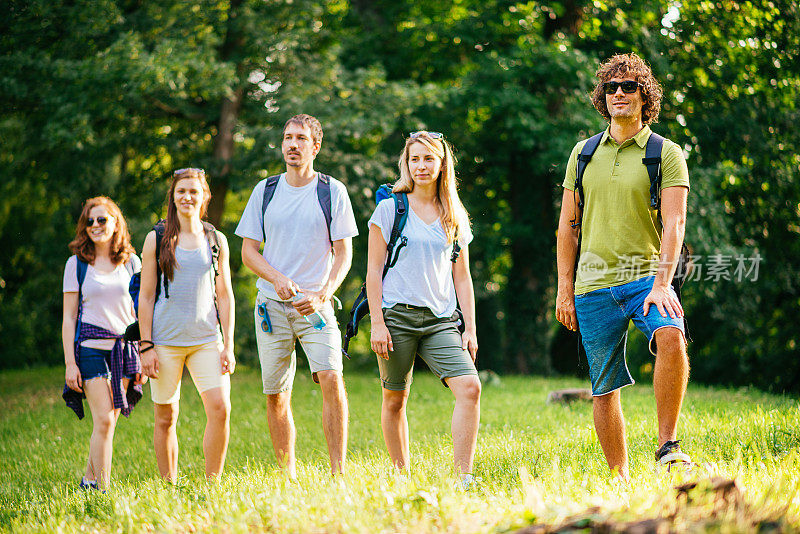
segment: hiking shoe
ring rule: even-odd
[[[690,467],[692,464],[690,456],[682,451],[679,446],[680,440],[673,441],[666,441],[655,453],[656,466],[665,467],[668,472],[671,467]]]
[[[463,474],[460,479],[455,480],[453,485],[456,490],[465,491],[472,491],[476,489],[481,480],[479,477],[475,477],[471,474]]]
[[[82,477],[81,482],[80,480],[79,488],[85,491],[88,490],[97,490],[98,486],[97,481],[90,481],[85,478],[86,477]]]

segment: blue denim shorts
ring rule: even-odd
[[[79,365],[79,370],[83,381],[98,377],[102,377],[110,379],[111,375],[110,370],[110,359],[111,351],[80,346]]]
[[[665,327],[678,328],[685,337],[683,317],[663,317],[655,306],[651,306],[646,317],[643,311],[644,300],[652,289],[655,276],[650,276],[618,286],[596,290],[577,296],[575,300],[576,310],[582,342],[587,355],[593,396],[601,396],[634,383],[626,364],[626,347],[628,326],[631,319],[639,330],[648,337],[650,351],[654,354],[654,336],[656,331]]]

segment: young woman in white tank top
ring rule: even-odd
[[[188,368],[203,403],[207,419],[203,441],[206,476],[211,479],[219,476],[223,472],[229,436],[230,402],[230,376],[236,367],[233,353],[234,301],[230,277],[228,244],[224,235],[216,230],[206,230],[202,220],[211,197],[204,170],[191,168],[175,171],[167,199],[167,215],[157,263],[162,273],[159,278],[156,262],[156,231],[147,234],[142,254],[143,261],[139,310],[140,318],[142,371],[151,378],[151,393],[155,407],[154,448],[159,471],[163,478],[173,483],[177,480],[178,448],[176,429],[179,407],[181,377],[184,367]],[[214,273],[212,247],[215,243],[219,246],[218,275]],[[161,289],[156,300],[156,285]],[[216,240],[209,234],[215,232]]]

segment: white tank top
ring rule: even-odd
[[[177,346],[194,346],[220,339],[221,335],[219,330],[213,296],[213,271],[209,246],[205,244],[196,249],[188,250],[177,246],[175,251],[176,263],[173,280],[168,282],[169,298],[166,298],[162,277],[160,293],[156,302],[153,315],[152,340],[156,345]]]

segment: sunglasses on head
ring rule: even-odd
[[[87,220],[87,226],[89,227],[93,226],[95,221],[101,226],[103,226],[108,222],[108,218],[104,216],[100,216],[96,218],[89,217]]]
[[[641,86],[641,83],[631,80],[628,80],[620,82],[612,81],[602,83],[605,94],[610,95],[615,94],[621,86],[623,93],[630,94],[636,92],[637,88]]]
[[[423,131],[414,131],[409,134],[409,138],[413,139],[419,137],[424,134],[425,135],[432,139],[439,139],[443,138],[443,134],[439,132],[421,130]]]
[[[176,176],[183,174],[190,173],[205,174],[205,170],[198,168],[183,168],[174,171],[173,175]]]

